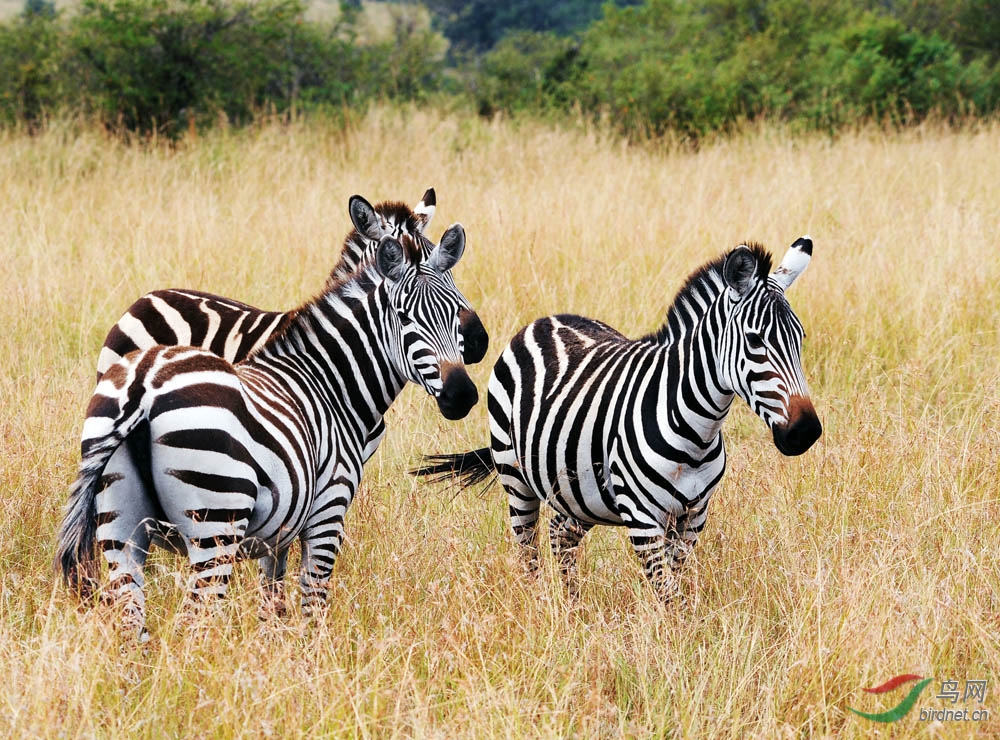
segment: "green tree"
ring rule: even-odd
[[[0,25],[0,120],[8,124],[23,122],[31,129],[37,127],[47,115],[65,103],[64,95],[68,93],[61,76],[65,61],[61,40],[61,26],[58,16],[43,9],[30,9],[26,7],[25,12],[8,23]]]

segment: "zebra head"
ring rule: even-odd
[[[465,250],[465,231],[459,223],[446,230],[440,243],[426,254],[406,235],[401,241],[390,235],[381,237],[375,256],[375,266],[382,277],[387,307],[384,320],[390,339],[390,355],[400,375],[422,387],[436,399],[442,415],[451,421],[465,417],[478,400],[477,389],[465,370],[462,357],[463,339],[459,318],[460,312],[467,302],[455,285],[450,272]]]
[[[433,188],[428,188],[413,210],[401,203],[384,202],[374,206],[358,194],[349,200],[349,213],[361,243],[349,236],[342,259],[342,267],[347,272],[353,271],[366,255],[374,254],[383,236],[390,235],[399,240],[409,236],[426,258],[436,245],[424,234],[436,210],[436,196]],[[467,364],[479,363],[485,356],[489,343],[489,336],[477,313],[463,296],[463,304],[459,314],[460,327],[464,342],[463,361]],[[453,280],[449,271],[445,279]]]
[[[785,297],[785,291],[807,266],[811,258],[812,242],[807,235],[793,242],[777,270],[768,275],[771,263],[770,256],[757,245],[736,247],[724,258],[723,273],[731,309],[724,333],[722,379],[771,429],[775,445],[780,452],[789,456],[802,454],[821,436],[822,427],[810,398],[801,365],[802,326]]]

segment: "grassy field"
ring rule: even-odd
[[[121,146],[95,133],[0,134],[0,576],[0,736],[22,738],[455,737],[995,737],[1000,731],[1000,431],[1000,126],[953,132],[930,126],[896,135],[870,130],[837,139],[795,138],[770,128],[690,151],[633,147],[601,135],[411,111],[376,110],[345,132],[300,124],[209,135],[175,150]],[[778,256],[803,232],[816,242],[813,263],[788,294],[807,331],[803,363],[826,432],[802,458],[782,458],[762,423],[740,404],[728,422],[729,469],[712,503],[708,526],[684,578],[685,604],[658,606],[620,530],[595,530],[585,541],[580,600],[567,600],[548,560],[538,583],[521,577],[499,488],[462,493],[413,481],[403,472],[425,453],[467,449],[487,443],[485,402],[461,423],[446,423],[431,401],[411,386],[388,415],[389,435],[371,463],[347,522],[347,544],[335,567],[329,613],[318,622],[259,623],[253,564],[240,565],[226,610],[197,636],[176,627],[182,561],[159,552],[148,567],[151,641],[141,648],[121,643],[105,610],[81,611],[56,581],[51,565],[56,529],[78,458],[78,436],[103,334],[137,295],[156,287],[183,286],[219,292],[270,308],[290,308],[320,288],[348,229],[347,200],[354,193],[415,203],[428,185],[438,190],[434,238],[455,220],[466,225],[470,246],[455,276],[494,338],[487,360],[471,373],[482,390],[505,340],[534,316],[570,311],[597,317],[634,336],[658,326],[675,292],[693,269],[744,239],[760,240]],[[910,714],[895,724],[874,724],[849,712],[888,710],[912,685],[876,697],[861,691],[903,672],[934,678]],[[936,699],[945,679],[988,682],[985,702]],[[921,709],[987,709],[988,722],[920,721]]]

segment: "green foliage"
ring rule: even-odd
[[[295,22],[304,9],[298,0],[226,3],[219,0],[85,0],[70,33],[69,45],[80,64],[80,76],[89,101],[106,121],[129,130],[148,131],[156,129],[171,136],[192,117],[198,122],[222,114],[234,123],[245,122],[265,102],[285,103],[291,81],[288,51],[296,46]]]
[[[909,0],[881,0],[892,16],[897,18],[909,28],[925,34],[936,34],[956,45],[966,62],[984,55],[989,62],[996,62],[1000,57],[1000,0],[923,0],[916,2]]]
[[[901,22],[890,18],[867,17],[857,23],[837,33],[832,37],[819,62],[815,78],[829,99],[836,99],[836,108],[819,112],[820,123],[838,123],[866,117],[898,119],[922,118],[936,108],[947,114],[957,113],[957,94],[962,68],[957,48],[937,36],[926,36],[906,29]]]
[[[8,126],[22,121],[30,128],[36,127],[48,112],[54,110],[62,100],[64,88],[60,76],[60,70],[64,62],[55,13],[47,13],[42,9],[32,9],[26,6],[25,12],[7,24],[0,25],[0,121]]]
[[[483,0],[429,0],[438,23],[453,41],[451,70],[442,69],[449,45],[432,27],[425,8],[410,3],[379,3],[380,30],[365,22],[366,10],[357,2],[341,2],[335,21],[322,23],[305,20],[306,0],[83,0],[74,14],[58,14],[48,0],[28,0],[22,13],[0,25],[0,123],[38,127],[53,110],[64,109],[92,114],[111,129],[177,137],[192,126],[203,127],[222,121],[239,126],[261,115],[364,107],[371,99],[425,100],[438,91],[468,92],[477,111],[560,115],[569,110],[608,120],[628,137],[658,136],[671,131],[693,139],[764,116],[830,130],[872,119],[903,124],[934,115],[955,119],[970,115],[994,115],[1000,104],[1000,0],[935,0],[916,4],[899,0],[655,0],[618,0],[600,5],[598,0],[487,2]]]
[[[556,64],[536,47],[524,48],[518,60],[519,41],[502,42],[485,57],[476,86],[480,111],[529,109],[542,111],[574,104],[591,116],[607,116],[626,136],[656,136],[672,130],[693,138],[765,115],[826,129],[871,119],[905,122],[919,120],[933,113],[951,117],[996,111],[1000,89],[997,65],[982,55],[966,62],[957,46],[940,35],[908,28],[900,19],[866,10],[864,3],[847,0],[701,0],[697,2],[649,0],[641,8],[606,7],[604,17],[588,27],[571,57],[555,48]]]
[[[537,111],[552,107],[561,107],[565,102],[560,93],[578,52],[577,45],[571,40],[551,33],[520,31],[507,36],[482,59],[481,88],[476,90],[477,107],[481,114],[489,115],[499,109],[508,110],[532,109]]]
[[[297,108],[314,109],[361,105],[374,98],[417,99],[437,87],[444,41],[428,27],[417,24],[406,14],[393,14],[389,38],[377,40],[361,38],[358,9],[345,2],[336,22],[327,25],[304,21],[305,2],[294,0],[83,0],[77,13],[64,18],[44,11],[43,2],[0,28],[0,117],[9,124],[22,120],[32,125],[60,105],[92,114],[111,129],[176,137],[192,126],[206,126],[222,119],[234,125],[244,124],[262,112],[285,114]]]
[[[42,16],[51,18],[55,16],[56,12],[54,0],[26,0],[23,12],[23,16]]]
[[[454,47],[482,53],[492,49],[508,34],[527,31],[564,35],[585,27],[601,16],[601,7],[607,0],[511,0],[507,2],[492,0],[428,0],[426,4],[439,18],[445,34]],[[616,5],[636,5],[640,0],[613,0]]]

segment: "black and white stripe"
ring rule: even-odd
[[[586,531],[598,524],[626,527],[648,577],[662,597],[669,598],[678,588],[673,574],[704,528],[709,499],[724,473],[726,459],[721,429],[735,396],[741,396],[772,431],[775,445],[785,455],[803,454],[819,437],[822,428],[809,397],[801,366],[802,327],[783,294],[809,262],[813,242],[806,236],[793,243],[778,269],[769,275],[772,259],[759,245],[742,245],[693,274],[676,297],[660,330],[632,341],[604,323],[571,314],[538,319],[517,334],[496,363],[488,387],[491,447],[460,454],[431,457],[416,473],[441,478],[458,473],[466,486],[487,478],[495,470],[507,492],[512,529],[532,568],[537,566],[536,528],[542,501],[556,510],[550,524],[550,543],[563,573],[573,589],[577,548]]]
[[[360,482],[369,434],[408,381],[415,382],[436,398],[441,413],[450,420],[464,417],[479,398],[462,362],[459,311],[466,304],[448,273],[464,252],[465,231],[457,224],[445,232],[440,245],[427,253],[410,237],[383,236],[373,257],[346,277],[331,276],[322,295],[291,313],[282,329],[243,362],[234,364],[202,348],[158,345],[129,354],[104,371],[89,405],[82,435],[82,460],[59,536],[57,562],[69,584],[86,593],[96,587],[98,547],[110,567],[108,594],[123,604],[125,628],[144,634],[143,566],[150,547],[155,543],[187,555],[194,569],[189,588],[189,604],[224,595],[235,559],[260,558],[270,603],[277,612],[283,609],[282,582],[289,548],[296,539],[302,547],[301,591],[304,612],[324,603],[327,583],[342,540],[344,517]]]

